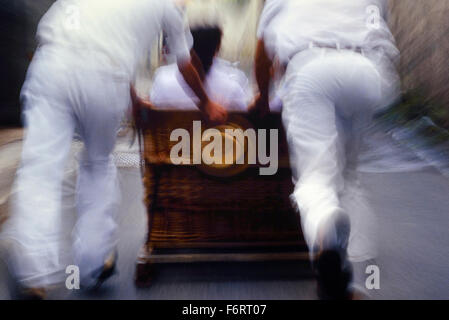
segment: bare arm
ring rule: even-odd
[[[186,39],[186,31],[182,14],[173,1],[164,1],[165,7],[162,19],[162,29],[166,32],[168,46],[172,54],[176,56],[179,70],[186,82],[198,98],[199,100],[198,107],[203,113],[208,121],[220,123],[226,121],[227,113],[223,107],[211,101],[205,91],[201,80],[196,69],[193,66]]]
[[[263,40],[259,40],[257,45],[255,61],[255,71],[256,79],[261,97],[268,102],[269,98],[269,92],[271,73],[271,69],[273,64],[271,60],[268,56],[266,52],[265,45]]]
[[[271,77],[271,71],[273,63],[269,57],[266,51],[264,41],[260,39],[257,45],[255,59],[255,73],[257,85],[258,85],[259,93],[254,102],[250,107],[250,111],[259,113],[263,115],[269,112],[269,92]]]
[[[208,121],[214,123],[222,123],[226,121],[227,117],[227,111],[220,105],[216,103],[211,101],[205,91],[201,80],[196,69],[195,69],[190,60],[187,62],[178,63],[178,68],[184,79],[189,86],[199,99],[198,108],[205,114]]]
[[[202,82],[198,73],[191,62],[192,61],[187,61],[189,62],[178,63],[178,68],[184,79],[189,86],[198,98],[199,100],[198,108],[203,111],[205,105],[209,102],[209,98],[207,94],[204,89]]]
[[[227,111],[220,105],[211,101],[205,91],[201,80],[195,68],[194,68],[190,60],[182,63],[178,63],[178,67],[180,72],[187,83],[199,99],[198,107],[203,113],[208,121],[212,123],[222,123],[226,121],[227,117]],[[153,107],[150,101],[147,101],[138,97],[133,87],[131,85],[131,97],[134,117],[138,118],[139,110],[143,108],[147,108],[152,109]]]

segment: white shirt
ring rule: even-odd
[[[162,29],[166,32],[171,52],[175,54],[179,60],[187,60],[190,56],[188,47],[186,43],[183,16],[171,0],[57,0],[41,20],[38,27],[37,38],[40,45],[48,44],[75,51],[89,51],[101,54],[105,61],[111,68],[124,70],[129,77],[133,79],[138,64],[149,52],[154,42]]]
[[[392,36],[385,21],[386,11],[386,0],[267,0],[259,21],[258,38],[264,40],[267,51],[271,58],[278,58],[282,64],[286,64],[297,53],[309,47],[312,42],[323,45],[346,47],[361,47],[367,55],[381,55],[380,59],[387,57],[392,61],[396,60],[399,53],[396,47]]]
[[[239,111],[243,111],[247,109],[248,99],[248,80],[244,73],[233,66],[229,62],[216,58],[204,82],[205,89],[208,95],[212,100],[221,104],[229,110]],[[150,94],[150,100],[155,107],[162,109],[179,109],[188,110],[197,109],[196,105],[197,99],[195,95],[184,80],[178,69],[177,65],[173,64],[157,68]]]

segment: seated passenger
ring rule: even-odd
[[[191,50],[193,64],[197,70],[206,91],[209,96],[229,110],[240,111],[246,111],[249,100],[249,89],[248,80],[245,74],[234,66],[229,62],[215,57],[220,48],[222,33],[219,27],[213,26],[206,27],[201,27],[191,30],[193,41],[193,46]],[[159,67],[156,71],[153,84],[150,93],[150,101],[156,108],[163,109],[171,109],[196,110],[196,97],[187,84],[180,73],[176,64]]]

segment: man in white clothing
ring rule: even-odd
[[[64,166],[69,153],[74,132],[78,131],[85,144],[85,148],[80,164],[77,191],[77,203],[78,217],[74,233],[74,260],[80,271],[82,284],[89,288],[113,273],[115,248],[117,243],[117,225],[115,219],[119,201],[118,185],[116,179],[117,171],[111,155],[116,139],[117,129],[124,113],[130,104],[130,83],[134,80],[138,62],[147,55],[162,29],[167,34],[170,50],[176,57],[179,71],[197,97],[197,106],[209,120],[219,122],[226,120],[226,110],[210,100],[190,59],[189,49],[186,43],[184,25],[181,13],[171,0],[98,0],[94,1],[60,0],[55,2],[39,23],[37,34],[39,46],[30,67],[21,93],[27,130],[23,147],[22,162],[17,174],[15,199],[11,218],[5,234],[12,243],[11,260],[18,283],[27,290],[40,295],[44,289],[60,281],[59,275],[62,268],[59,258],[58,228],[61,217],[61,186]]]
[[[302,227],[318,275],[319,293],[324,298],[346,298],[350,296],[351,269],[346,257],[350,233],[351,211],[362,210],[361,215],[368,214],[369,206],[361,200],[360,205],[350,210],[344,200],[352,189],[357,191],[356,182],[352,177],[357,168],[359,148],[363,135],[363,130],[370,122],[374,110],[385,106],[388,100],[396,95],[397,76],[392,67],[392,62],[399,56],[393,38],[385,22],[386,0],[267,0],[260,21],[258,32],[258,46],[256,54],[256,77],[260,93],[251,109],[263,115],[269,110],[270,69],[275,61],[285,68],[281,98],[283,102],[282,116],[288,140],[295,188],[291,199],[300,211]]]

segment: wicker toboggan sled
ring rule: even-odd
[[[306,260],[308,256],[300,227],[298,212],[293,209],[289,197],[293,189],[288,159],[287,145],[282,127],[280,114],[272,114],[257,127],[279,129],[279,168],[275,175],[259,175],[260,164],[220,167],[197,165],[173,165],[170,159],[170,149],[178,141],[170,141],[170,134],[174,129],[183,128],[189,131],[192,138],[192,122],[201,119],[201,114],[196,111],[145,110],[145,123],[143,133],[143,146],[145,203],[148,209],[148,230],[146,242],[142,248],[137,261],[136,276],[136,285],[143,286],[150,284],[153,265],[159,263],[233,261]],[[252,126],[247,113],[229,113],[229,126],[238,126],[244,129]],[[207,129],[206,123],[202,121],[202,130]]]

